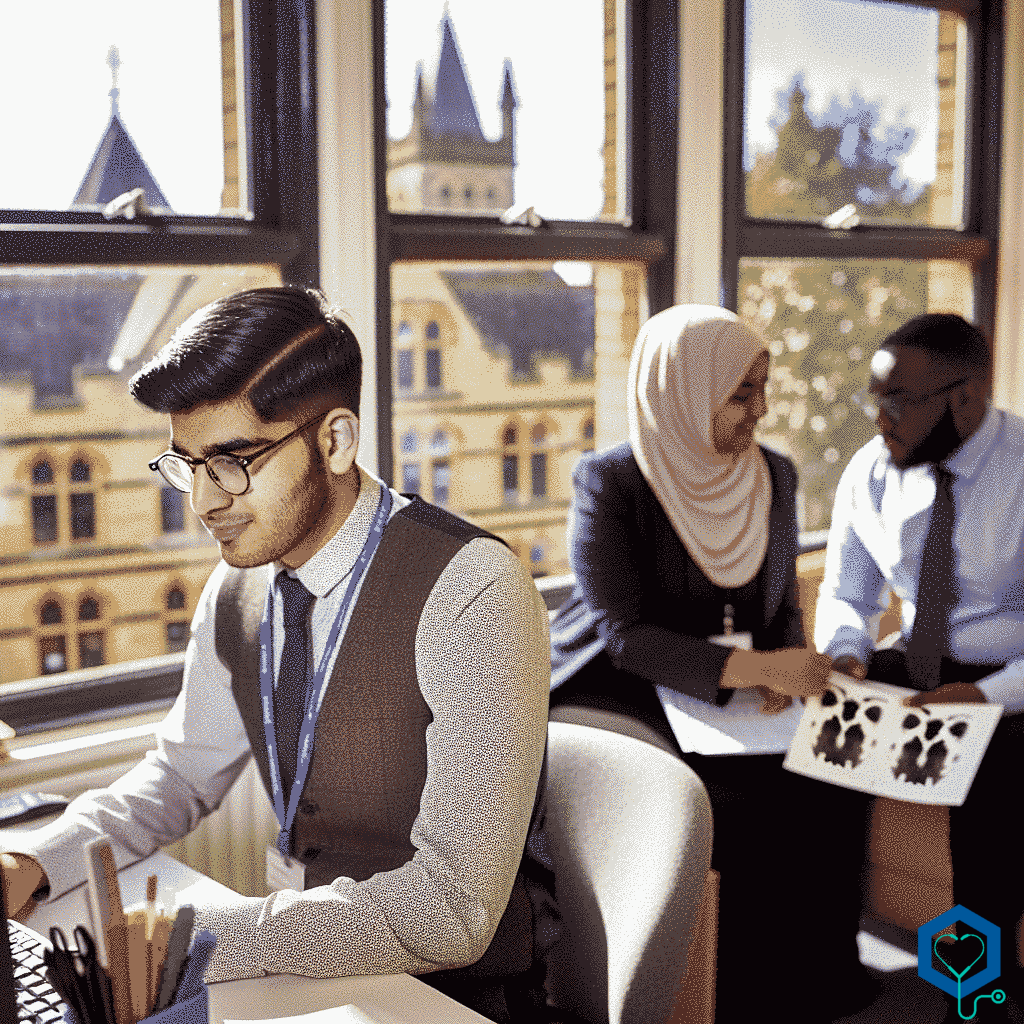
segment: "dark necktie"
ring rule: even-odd
[[[908,673],[915,688],[922,690],[933,690],[938,686],[942,657],[950,655],[950,616],[959,599],[959,589],[956,578],[952,542],[955,510],[952,492],[953,475],[946,467],[937,464],[934,468],[936,483],[936,493],[923,550],[918,588],[915,620],[906,650]]]
[[[307,682],[311,660],[309,625],[309,613],[315,598],[298,579],[281,572],[276,579],[283,599],[284,641],[274,698],[276,736],[284,799],[286,805],[295,775],[299,734],[304,713]]]

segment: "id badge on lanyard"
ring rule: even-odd
[[[292,831],[300,797],[309,771],[316,725],[329,682],[327,669],[356,590],[379,544],[390,514],[392,502],[390,491],[385,485],[367,540],[355,563],[343,598],[315,673],[307,683],[305,709],[298,739],[296,771],[290,794],[283,794],[274,715],[274,692],[277,682],[274,673],[273,613],[274,587],[270,587],[260,631],[260,682],[264,729],[275,814],[281,827],[275,850],[267,850],[267,885],[272,889],[290,888],[302,891],[304,884],[304,867],[291,853]]]

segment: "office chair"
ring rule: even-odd
[[[701,1024],[713,1020],[715,877],[709,870],[711,847],[711,812],[707,795],[697,776],[677,758],[636,739],[602,729],[554,721],[549,725],[546,830],[564,931],[549,960],[548,985],[557,1007],[570,1012],[565,1019],[597,1024]],[[702,903],[705,933],[700,933]]]

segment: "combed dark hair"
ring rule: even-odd
[[[326,408],[347,407],[358,417],[361,382],[361,352],[353,333],[319,291],[292,286],[246,290],[214,301],[190,316],[158,354],[135,374],[129,385],[131,394],[148,408],[164,413],[185,412],[204,402],[220,402],[244,395],[263,422],[292,418],[297,411],[315,405]]]
[[[991,354],[985,334],[980,329],[957,314],[945,313],[930,313],[916,316],[887,337],[883,343],[884,347],[910,347],[921,348],[958,366],[986,373],[991,365]]]

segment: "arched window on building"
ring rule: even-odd
[[[397,388],[404,390],[411,390],[414,385],[414,351],[412,347],[412,330],[408,321],[402,320],[399,325],[397,335],[398,342],[396,363],[397,381]]]
[[[173,653],[185,650],[189,641],[190,629],[188,620],[177,617],[183,612],[187,611],[187,601],[186,594],[183,588],[179,586],[173,586],[167,593],[165,601],[165,608],[168,613],[165,623],[166,649],[167,653]]]
[[[33,490],[31,497],[31,513],[34,544],[44,544],[57,543],[58,537],[57,496],[54,489],[54,471],[49,461],[42,459],[34,463],[31,474]]]
[[[508,425],[502,433],[502,471],[503,499],[506,504],[519,504],[519,458],[518,447],[519,433],[516,425]]]
[[[546,498],[547,492],[548,460],[546,451],[535,450],[546,442],[547,430],[543,423],[536,423],[531,431],[531,453],[530,457],[531,473],[531,495],[534,500]]]
[[[451,444],[448,434],[442,429],[437,429],[432,433],[429,447],[432,496],[432,501],[442,507],[448,507],[450,499],[451,471],[450,458]]]
[[[38,638],[38,645],[40,657],[40,674],[44,675],[67,671],[66,638],[62,630],[58,631],[57,627],[62,627],[64,620],[63,608],[57,600],[49,600],[44,603],[39,613],[40,630]]]
[[[594,450],[594,422],[593,418],[589,418],[583,422],[582,433],[582,452],[590,452]]]
[[[441,350],[438,345],[428,345],[424,351],[425,361],[425,384],[428,389],[441,389],[443,385],[441,362]],[[428,342],[437,342],[440,338],[440,327],[435,319],[426,324],[426,338]]]
[[[70,492],[68,496],[70,529],[70,535],[73,540],[83,540],[95,538],[96,532],[95,495],[93,491],[82,486],[92,483],[92,470],[90,464],[82,458],[78,458],[72,464],[70,470]]]
[[[105,635],[102,629],[85,629],[78,633],[79,668],[87,668],[96,667],[105,663],[104,651],[105,645]],[[86,623],[98,623],[101,617],[101,608],[100,603],[95,597],[87,596],[80,600],[78,607],[78,621]]]
[[[408,494],[419,494],[421,490],[421,472],[418,454],[419,448],[419,438],[416,430],[412,428],[402,433],[400,444],[402,457],[401,468],[401,492]]]

